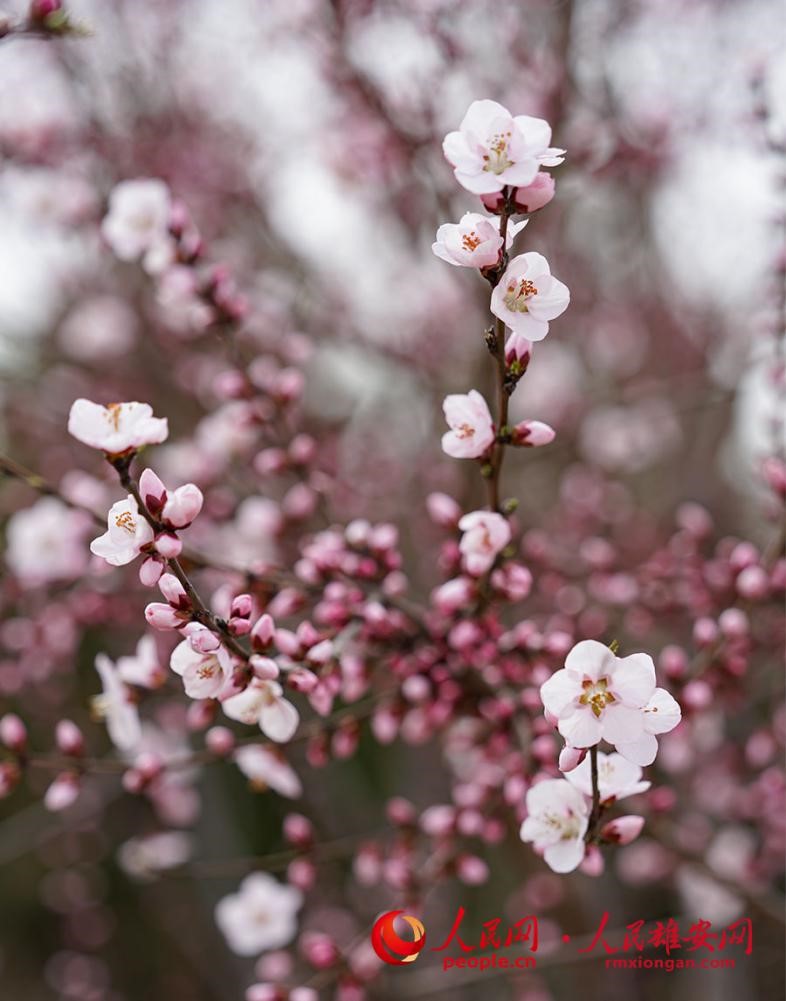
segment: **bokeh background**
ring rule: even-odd
[[[294,561],[294,542],[271,539],[265,510],[236,500],[282,496],[243,462],[242,432],[230,414],[211,424],[211,380],[227,351],[220,331],[200,329],[135,266],[116,261],[98,231],[112,185],[132,177],[161,177],[187,206],[214,260],[225,263],[249,303],[241,352],[278,353],[304,368],[303,423],[316,440],[331,484],[310,527],[363,517],[398,524],[413,598],[423,599],[440,580],[440,535],[424,514],[429,491],[446,490],[468,511],[484,502],[477,471],[440,453],[441,401],[447,392],[491,391],[491,368],[482,341],[489,292],[479,277],[434,259],[430,247],[437,226],[477,207],[442,158],[441,142],[475,98],[488,97],[552,123],[555,143],[568,149],[552,204],[532,218],[516,246],[543,252],[572,292],[571,310],[551,327],[513,401],[513,415],[547,421],[558,430],[554,446],[508,460],[503,493],[518,497],[525,558],[538,574],[537,610],[580,620],[601,611],[607,627],[656,655],[671,643],[691,647],[696,610],[648,603],[642,583],[659,575],[652,559],[700,521],[705,559],[721,574],[740,539],[777,558],[781,510],[761,475],[762,459],[783,453],[784,155],[786,64],[783,11],[773,0],[593,0],[225,1],[73,0],[68,11],[91,30],[84,39],[0,39],[0,435],[3,451],[66,491],[75,469],[111,481],[65,432],[69,403],[80,395],[149,400],[173,429],[159,463],[173,479],[193,477],[198,455],[236,449],[240,459],[210,485],[213,519],[197,538],[208,552]],[[782,601],[775,588],[760,613],[749,672],[734,691],[666,741],[655,783],[676,791],[671,841],[652,830],[610,859],[604,877],[555,878],[514,835],[485,851],[491,877],[483,887],[440,886],[422,911],[436,945],[462,903],[472,924],[529,906],[542,916],[544,940],[591,935],[605,909],[618,929],[638,918],[699,915],[722,924],[745,912],[755,920],[755,950],[733,970],[676,974],[604,970],[601,961],[554,948],[536,975],[453,979],[425,967],[388,973],[368,986],[369,998],[540,999],[644,997],[775,999],[783,996],[782,857],[783,812]],[[133,878],[122,856],[130,837],[155,829],[149,803],[123,794],[116,775],[96,776],[72,810],[53,815],[39,804],[48,776],[37,774],[0,804],[0,997],[9,1001],[192,1001],[241,998],[254,966],[232,955],[213,924],[212,909],[248,869],[221,861],[279,851],[285,799],[251,795],[237,770],[207,768],[182,778],[180,827],[189,832],[192,863],[159,880]],[[56,720],[66,716],[84,725],[92,749],[111,754],[101,728],[88,720],[95,652],[129,653],[141,634],[145,593],[129,573],[125,591],[86,563],[83,576],[33,585],[6,560],[0,612],[0,706],[21,713],[44,748]],[[448,799],[451,780],[440,735],[379,746],[364,728],[356,755],[318,770],[293,751],[309,807],[327,841],[346,838],[351,848],[322,866],[308,924],[361,938],[373,914],[398,902],[390,889],[360,889],[351,879],[353,845],[384,830],[386,799],[405,795],[419,808]],[[611,538],[620,556],[614,572],[599,583],[570,563],[583,542]],[[29,488],[6,476],[0,485],[2,520],[36,500]],[[162,703],[161,733],[173,742],[189,740],[175,701]],[[732,603],[725,580],[705,609],[710,618]],[[79,618],[97,593],[106,605]],[[45,621],[51,635],[31,640]]]

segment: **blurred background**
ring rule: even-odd
[[[507,622],[556,616],[579,636],[611,629],[656,657],[674,643],[693,656],[696,620],[716,618],[737,599],[728,568],[743,542],[769,572],[777,556],[782,508],[761,473],[763,459],[783,455],[784,203],[786,108],[786,27],[775,0],[525,0],[337,0],[73,1],[68,13],[90,30],[83,39],[0,38],[0,437],[4,453],[100,511],[112,483],[97,459],[65,434],[73,398],[145,400],[170,421],[171,439],[154,453],[163,479],[198,481],[212,516],[191,530],[202,551],[241,561],[252,557],[293,564],[302,523],[287,537],[269,527],[292,484],[271,483],[249,467],[247,430],[225,401],[217,410],[215,380],[234,355],[303,369],[302,426],[318,443],[320,503],[308,529],[362,517],[398,525],[411,598],[423,601],[442,579],[441,534],[424,514],[427,494],[445,490],[467,510],[485,503],[475,464],[450,461],[440,450],[443,396],[475,387],[490,397],[492,370],[481,338],[488,321],[488,287],[475,273],[448,267],[430,253],[435,229],[480,205],[456,183],[440,145],[475,99],[487,97],[551,123],[555,144],[568,150],[553,203],[530,219],[515,248],[543,252],[572,293],[571,307],[539,345],[512,403],[514,417],[548,421],[558,432],[554,445],[507,460],[503,495],[518,498],[523,557],[537,577],[533,602]],[[368,997],[477,999],[650,998],[775,999],[783,996],[783,816],[782,598],[774,584],[761,602],[743,678],[723,662],[711,704],[664,742],[655,783],[676,791],[671,841],[652,823],[641,840],[613,854],[603,878],[554,876],[512,833],[485,852],[491,876],[484,886],[442,885],[420,912],[437,945],[462,903],[474,930],[493,916],[541,915],[542,957],[537,974],[451,978],[421,962],[368,983]],[[162,823],[147,800],[124,795],[115,774],[96,775],[72,809],[52,814],[39,803],[50,776],[31,771],[26,786],[0,802],[1,996],[9,1001],[223,1001],[244,995],[254,964],[233,955],[214,926],[212,909],[249,868],[221,863],[280,851],[284,797],[250,794],[240,772],[221,767],[180,773]],[[88,565],[87,542],[63,558],[81,574],[55,574],[28,554],[4,558],[0,634],[0,709],[20,713],[43,748],[63,716],[83,725],[93,751],[110,754],[102,729],[88,719],[95,653],[129,654],[144,630],[140,612],[149,596],[132,570],[119,580]],[[383,835],[388,798],[405,795],[418,809],[451,798],[450,749],[440,733],[380,746],[363,725],[357,754],[316,771],[300,748],[290,757],[325,841],[349,844],[320,868],[307,926],[362,940],[376,912],[401,904],[390,886],[369,890],[351,879],[357,845]],[[211,260],[227,270],[245,300],[241,336],[227,344],[221,324],[207,324],[175,282],[152,282],[137,265],[116,261],[99,231],[113,185],[139,176],[163,178],[198,228]],[[604,971],[602,959],[559,947],[563,932],[584,942],[607,909],[616,930],[637,919],[754,919],[754,948],[731,971]],[[130,840],[163,828],[186,833],[168,847],[192,860],[153,880]],[[189,741],[182,701],[153,703],[159,742]],[[0,517],[5,523],[37,500],[29,487],[6,475],[0,483]],[[603,539],[615,553],[602,580],[572,562],[586,541]],[[2,12],[23,18],[25,6],[6,2]],[[702,540],[686,557],[685,532]]]

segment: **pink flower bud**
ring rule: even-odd
[[[284,1001],[285,996],[275,985],[268,983],[256,983],[247,988],[245,995],[245,1001]]]
[[[556,433],[548,424],[538,421],[525,420],[515,425],[512,431],[512,442],[516,445],[527,447],[537,447],[549,444],[554,440]]]
[[[455,528],[462,515],[462,511],[458,502],[448,495],[440,492],[435,492],[428,495],[426,499],[426,505],[429,516],[434,523],[442,527],[451,529]]]
[[[184,621],[181,614],[174,609],[168,604],[155,602],[147,605],[144,612],[146,621],[154,628],[162,630],[175,629],[183,625]]]
[[[609,842],[626,845],[635,840],[642,831],[644,824],[644,818],[636,815],[626,815],[617,818],[604,825],[600,832],[601,838]]]
[[[192,482],[180,487],[168,496],[162,512],[162,520],[176,528],[182,528],[191,524],[201,511],[203,504],[203,496],[201,490]]]
[[[155,544],[156,549],[160,555],[166,559],[174,559],[178,557],[182,551],[182,543],[174,533],[166,532],[162,532],[156,537]]]
[[[750,623],[747,615],[743,610],[736,608],[730,608],[722,612],[718,620],[719,627],[724,636],[731,639],[742,639],[748,635],[750,628]]]
[[[150,513],[155,516],[159,514],[167,498],[167,491],[165,485],[152,469],[146,468],[142,473],[139,480],[139,491],[145,505]]]
[[[465,884],[471,886],[481,885],[487,881],[489,874],[489,869],[487,865],[481,858],[471,855],[466,855],[459,858],[456,865],[456,873],[459,879]]]
[[[434,591],[432,595],[432,601],[439,611],[448,615],[461,608],[468,606],[472,600],[475,592],[475,583],[468,578],[460,577],[447,582]]]
[[[254,470],[262,477],[273,475],[283,472],[288,467],[288,457],[286,452],[280,448],[269,448],[261,451],[256,455],[253,461]]]
[[[326,969],[334,965],[340,957],[340,952],[330,936],[319,932],[306,932],[301,936],[299,944],[301,951],[309,964],[318,969]]]
[[[412,803],[402,797],[394,797],[387,802],[386,809],[386,813],[390,822],[398,826],[412,826],[415,822],[417,814],[415,808]]]
[[[682,703],[687,709],[694,710],[702,710],[710,706],[713,700],[713,692],[711,686],[706,682],[702,680],[693,680],[686,685],[683,691],[682,698]]]
[[[279,677],[280,671],[278,664],[272,658],[260,656],[255,654],[251,656],[249,663],[254,673],[255,677],[265,680],[273,680]]]
[[[514,206],[521,213],[531,213],[542,208],[552,200],[555,194],[555,180],[548,172],[540,171],[529,185],[514,189]],[[503,209],[504,199],[501,192],[494,192],[480,196],[482,202],[488,211],[499,214]]]
[[[323,640],[310,648],[306,654],[306,658],[310,663],[321,666],[326,664],[334,657],[334,649],[331,640]]]
[[[420,817],[420,825],[423,831],[431,837],[443,837],[451,833],[455,825],[456,813],[455,808],[449,805],[434,805],[424,810]]]
[[[306,891],[312,889],[316,881],[316,868],[311,859],[305,858],[297,858],[292,861],[287,868],[286,874],[287,882],[301,890]]]
[[[158,582],[164,569],[164,563],[159,559],[154,556],[144,558],[140,566],[139,573],[139,579],[142,584],[147,587],[155,586]]]
[[[82,733],[78,726],[69,719],[63,719],[57,722],[55,733],[55,739],[56,745],[61,752],[66,755],[76,757],[81,756],[84,750],[84,738]]]
[[[14,752],[19,753],[25,750],[27,742],[27,731],[25,726],[20,717],[15,714],[10,713],[3,716],[0,720],[0,741],[5,747]]]
[[[292,461],[299,465],[305,465],[311,462],[315,458],[317,447],[315,440],[309,435],[300,433],[294,437],[289,446],[289,454]]]
[[[584,748],[576,748],[566,745],[559,754],[558,768],[564,773],[572,771],[579,765],[586,755],[588,749]]]
[[[594,845],[588,845],[585,850],[585,856],[580,866],[580,870],[585,874],[592,877],[600,876],[604,872],[605,865],[603,857],[599,849]]]
[[[179,579],[173,574],[166,573],[159,579],[159,589],[172,607],[181,610],[191,607],[191,603],[185,590]]]
[[[289,630],[281,629],[276,629],[274,637],[276,646],[281,653],[291,657],[299,657],[301,650],[301,644],[296,634]]]
[[[287,491],[282,501],[281,507],[286,517],[294,521],[304,520],[310,517],[316,509],[318,501],[318,497],[315,491],[305,483],[297,483]]]
[[[205,735],[205,743],[208,750],[217,757],[226,757],[230,755],[235,747],[235,737],[231,730],[222,726],[217,726],[209,729]]]
[[[188,637],[191,646],[196,652],[207,654],[216,651],[220,646],[220,640],[213,632],[197,622],[186,627],[184,631]]]
[[[275,634],[275,624],[272,618],[269,614],[265,613],[257,620],[251,631],[250,637],[253,648],[259,652],[262,652],[270,646]]]
[[[766,597],[769,591],[769,580],[767,574],[761,566],[748,566],[737,576],[736,585],[737,591],[742,597],[752,601],[760,600]]]
[[[703,647],[707,647],[713,644],[718,638],[718,628],[715,622],[711,618],[704,617],[699,619],[694,623],[693,634],[693,639],[697,646]]]
[[[514,362],[518,363],[518,374],[523,374],[530,362],[533,347],[531,342],[520,333],[514,331],[509,336],[506,342],[505,349],[505,355],[506,361],[509,366]]]
[[[314,830],[310,820],[301,814],[291,813],[286,816],[284,820],[283,829],[284,836],[289,843],[297,847],[303,848],[308,846],[313,842],[314,834]]]
[[[313,693],[319,684],[319,679],[316,674],[303,668],[297,668],[288,672],[286,676],[286,682],[288,686],[294,690],[304,694]]]
[[[53,812],[57,812],[65,809],[72,805],[78,797],[81,786],[79,776],[72,772],[64,772],[56,777],[45,793],[43,801],[45,808]]]

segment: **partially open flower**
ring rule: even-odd
[[[476,458],[482,455],[495,440],[495,432],[493,422],[486,402],[479,392],[473,389],[467,394],[453,394],[446,397],[443,404],[445,418],[451,429],[442,436],[442,449],[450,456],[456,458]]]
[[[154,534],[153,530],[146,520],[140,515],[137,503],[133,495],[129,494],[126,500],[119,501],[113,505],[108,514],[108,531],[90,544],[90,551],[115,566],[125,565],[132,561],[142,550],[153,542]]]

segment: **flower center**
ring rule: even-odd
[[[589,706],[596,717],[600,717],[603,710],[608,704],[616,701],[612,693],[607,690],[608,683],[608,679],[604,677],[595,682],[588,679],[582,682],[583,693],[579,700],[580,704]]]
[[[474,252],[481,243],[481,240],[473,230],[470,234],[465,234],[462,238],[462,244],[464,249],[470,252]]]
[[[122,412],[122,404],[118,403],[112,403],[105,408],[107,412],[107,418],[113,426],[115,431],[119,431],[119,425]]]
[[[537,295],[537,288],[531,280],[521,279],[510,283],[509,282],[503,302],[510,311],[524,313],[528,312],[528,308],[527,301],[532,297]]]
[[[550,812],[543,815],[542,819],[544,824],[552,830],[559,840],[573,840],[578,837],[580,829],[580,824],[578,816],[571,810],[568,810],[566,814],[559,814]]]
[[[508,153],[509,141],[512,135],[510,131],[492,136],[487,145],[488,152],[483,156],[484,164],[483,170],[498,175],[514,165],[509,158]]]
[[[455,428],[455,434],[461,439],[465,439],[473,437],[475,433],[475,430],[470,424],[464,423]]]
[[[116,527],[123,529],[133,536],[136,531],[136,522],[129,510],[115,517]]]

